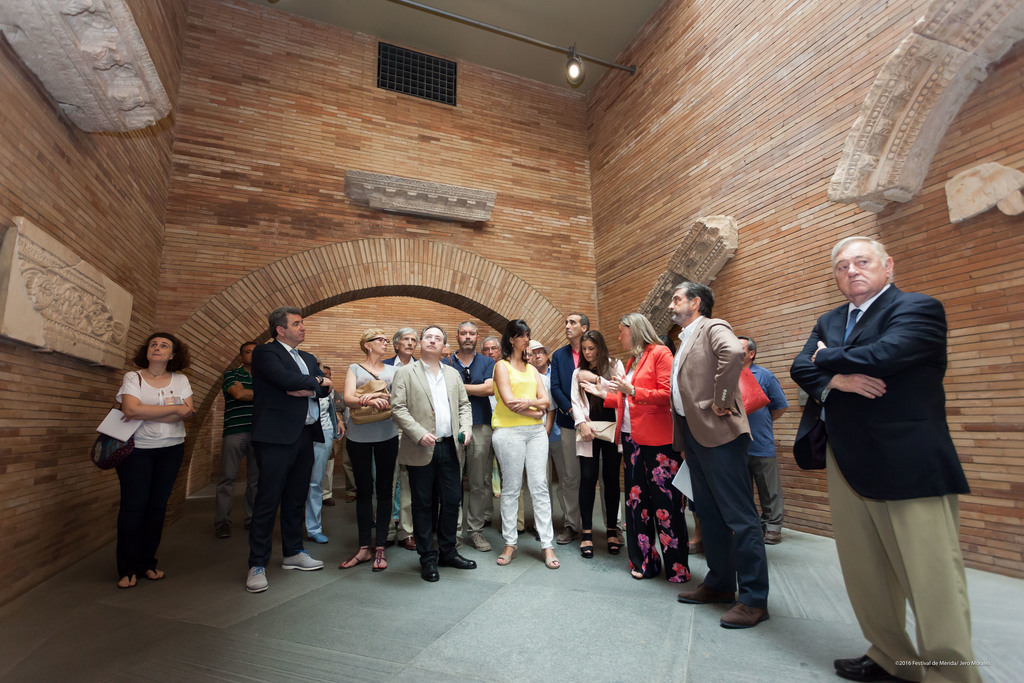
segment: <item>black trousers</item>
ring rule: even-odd
[[[462,498],[461,469],[453,438],[448,437],[436,442],[431,462],[423,466],[407,465],[410,484],[414,537],[421,564],[439,559],[450,559],[456,555],[456,542],[459,508]],[[436,517],[438,550],[434,550],[434,521]]]
[[[371,532],[376,529],[375,540],[377,547],[384,547],[392,520],[393,506],[393,484],[399,441],[399,436],[380,442],[356,442],[349,440],[347,446],[357,493],[356,508],[359,546],[369,546],[371,542]],[[377,498],[376,516],[374,516],[373,499],[374,490]],[[376,482],[374,482],[374,468],[376,472]]]
[[[620,494],[619,474],[621,467],[622,457],[614,443],[597,439],[593,441],[593,457],[578,457],[581,476],[579,494],[579,501],[582,529],[594,529],[592,524],[597,482],[600,474],[604,485],[604,505],[607,518],[605,521],[607,530],[617,529]]]
[[[120,504],[117,523],[117,535],[116,552],[119,577],[143,574],[146,570],[155,569],[157,565],[156,553],[161,540],[167,503],[183,459],[184,443],[166,447],[146,449],[138,448],[116,468],[120,486]]]
[[[297,442],[289,444],[273,444],[262,442],[253,442],[255,456],[259,469],[259,480],[249,535],[250,548],[249,567],[265,566],[269,563],[272,547],[272,539],[278,507],[280,506],[282,553],[285,558],[303,551],[304,506],[308,493],[314,458],[313,449],[313,432],[322,433],[321,423],[317,422],[303,429]]]

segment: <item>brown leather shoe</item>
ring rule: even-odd
[[[733,603],[736,599],[735,592],[718,591],[701,583],[695,590],[680,592],[677,597],[679,602],[691,604],[728,603]]]
[[[769,619],[768,609],[762,608],[751,607],[738,602],[720,618],[720,624],[723,628],[734,629],[740,629],[749,628]]]
[[[773,545],[778,544],[782,541],[782,536],[781,532],[777,531],[766,531],[764,535],[764,543],[767,545]]]
[[[416,547],[414,537],[410,536],[405,539],[405,540],[401,542],[401,546],[408,550],[416,551]]]

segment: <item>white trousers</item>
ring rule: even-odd
[[[552,523],[551,502],[547,486],[546,467],[548,455],[548,436],[542,424],[493,429],[492,444],[502,472],[502,487],[500,505],[502,520],[502,533],[507,546],[516,546],[518,541],[517,524],[518,499],[522,486],[522,474],[525,467],[530,495],[532,499],[535,525],[541,541],[541,548],[552,548],[554,535]]]

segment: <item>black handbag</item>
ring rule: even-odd
[[[126,443],[101,433],[97,438],[92,447],[90,456],[93,463],[100,469],[105,470],[117,467],[132,453],[135,447],[134,436],[130,437]]]

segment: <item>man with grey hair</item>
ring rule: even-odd
[[[929,296],[901,291],[892,283],[894,262],[881,243],[866,237],[849,237],[837,243],[832,252],[832,274],[846,303],[821,316],[791,368],[791,378],[810,395],[797,436],[798,443],[823,419],[827,438],[825,455],[833,531],[845,583],[855,615],[870,646],[865,656],[833,662],[838,677],[861,681],[900,679],[918,680],[981,681],[972,648],[968,594],[958,535],[958,495],[970,492],[947,425],[943,380],[947,365],[947,323],[942,303]],[[918,643],[916,648],[906,633],[906,603],[914,612]]]
[[[472,439],[464,450],[464,463],[469,485],[464,504],[466,540],[479,552],[488,552],[492,547],[482,534],[488,510],[494,507],[491,491],[491,476],[493,468],[493,456],[491,448],[491,419],[492,409],[488,398],[494,394],[493,383],[494,360],[476,352],[478,327],[472,320],[460,323],[457,331],[458,351],[443,361],[458,372],[464,384],[472,410]]]
[[[395,468],[393,485],[395,493],[394,498],[398,516],[397,526],[389,526],[388,543],[394,542],[408,550],[416,550],[413,535],[413,524],[411,508],[411,498],[408,471],[404,465],[400,465]],[[391,365],[397,368],[415,362],[414,353],[419,341],[418,333],[412,327],[401,327],[393,334],[393,346],[397,355],[382,362],[386,365]]]
[[[305,329],[300,310],[294,307],[280,307],[268,315],[269,329],[274,341],[255,347],[252,357],[253,396],[253,423],[252,440],[259,469],[259,479],[249,536],[250,550],[246,589],[253,593],[265,591],[268,587],[265,569],[270,559],[275,518],[280,507],[283,568],[307,571],[323,569],[323,562],[311,558],[303,548],[302,531],[304,512],[314,460],[313,443],[325,440],[320,420],[320,398],[328,396],[333,388],[332,380],[324,376],[315,357],[296,348],[305,340]]]
[[[752,627],[768,619],[768,567],[761,527],[751,494],[747,457],[751,434],[738,385],[744,358],[743,347],[725,320],[711,318],[714,299],[710,286],[686,281],[675,289],[670,306],[673,321],[682,327],[671,376],[670,406],[674,424],[673,449],[684,452],[691,478],[696,512],[701,521],[708,572],[697,589],[678,593],[679,602],[695,604],[736,602],[720,619],[721,627],[735,629]]]

